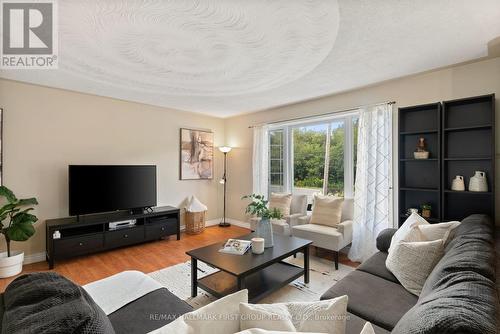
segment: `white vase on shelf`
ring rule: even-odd
[[[465,190],[465,186],[464,177],[460,175],[457,175],[452,181],[452,183],[451,190],[456,191],[463,191]]]
[[[487,180],[485,172],[481,171],[475,171],[475,175],[470,178],[469,187],[469,191],[474,192],[486,192],[488,191],[488,187]]]

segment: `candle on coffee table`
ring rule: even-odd
[[[265,240],[262,238],[257,237],[251,239],[252,245],[252,252],[255,254],[261,254],[264,252],[264,248]]]

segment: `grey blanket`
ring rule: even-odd
[[[50,333],[115,334],[115,333],[109,320],[102,310],[82,288],[57,273],[48,272],[24,275],[14,280],[6,289],[3,298],[2,334],[23,333],[35,333],[39,334]]]

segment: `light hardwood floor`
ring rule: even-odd
[[[185,253],[186,251],[249,233],[248,229],[235,226],[224,228],[214,226],[206,229],[203,233],[196,235],[189,235],[182,233],[180,242],[173,236],[169,239],[123,248],[57,262],[53,270],[81,285],[110,276],[125,270],[137,270],[147,273],[190,260]],[[22,274],[41,271],[49,271],[46,261],[32,264],[25,265]],[[0,291],[4,291],[6,286],[16,277],[4,279],[0,279]],[[342,253],[339,259],[341,263],[352,266],[359,265],[350,261]],[[318,255],[332,260],[332,255],[325,251],[320,251]]]

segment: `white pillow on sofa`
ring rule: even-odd
[[[239,303],[248,303],[248,290],[242,290],[233,294],[224,297],[194,311],[187,313],[170,323],[150,333],[161,334],[169,334],[173,333],[180,334],[234,334],[240,330]]]
[[[400,241],[404,239],[413,227],[418,226],[422,227],[420,230],[426,238],[427,242],[428,241],[443,239],[444,243],[446,244],[454,229],[460,225],[460,221],[454,221],[442,223],[431,224],[426,221],[423,217],[416,213],[412,213],[406,220],[400,228],[396,231],[391,240],[391,244],[388,251],[390,253],[395,245]]]
[[[274,331],[303,332],[312,332],[336,334],[343,334],[345,331],[348,297],[343,296],[332,299],[314,302],[300,302],[269,304],[240,304],[240,330],[255,328]]]
[[[419,296],[425,282],[431,272],[442,257],[444,253],[444,239],[432,240],[428,240],[421,230],[421,226],[418,225],[413,227],[404,239],[394,244],[387,257],[386,262],[387,269],[392,272],[405,289],[414,294]]]

